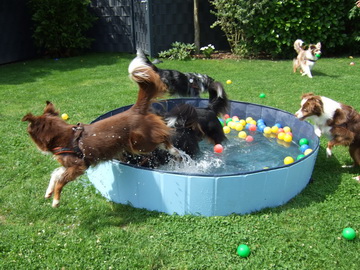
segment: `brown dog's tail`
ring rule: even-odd
[[[146,114],[152,101],[156,98],[162,95],[166,90],[166,86],[164,85],[156,71],[153,70],[151,66],[146,63],[143,58],[137,56],[137,57],[133,59],[128,68],[130,78],[135,81],[139,85],[139,89],[138,98],[135,105],[139,109],[141,114]]]

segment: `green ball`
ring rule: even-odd
[[[296,160],[299,160],[303,158],[304,157],[306,156],[303,154],[301,154],[297,156]]]
[[[250,254],[250,249],[247,245],[243,244],[241,245],[239,245],[237,249],[237,253],[240,257],[245,258],[249,256]]]
[[[308,139],[305,138],[301,138],[299,141],[299,145],[301,146],[305,144],[309,144],[309,143]]]
[[[321,57],[321,54],[315,54],[316,57],[319,58]]]
[[[267,96],[263,93],[262,93],[258,96],[261,98],[265,98]]]
[[[346,228],[342,231],[342,235],[345,239],[349,240],[353,240],[356,236],[356,234],[355,230],[349,227],[347,228]]]

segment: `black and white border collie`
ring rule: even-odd
[[[204,74],[194,73],[185,73],[175,70],[165,69],[161,69],[156,66],[149,60],[141,49],[137,49],[137,57],[140,58],[150,66],[158,73],[160,77],[163,82],[167,87],[170,95],[174,96],[187,97],[200,97],[200,94],[207,92],[210,86],[215,80],[209,76]]]
[[[332,147],[338,145],[349,146],[349,153],[354,162],[352,166],[360,166],[360,114],[352,107],[338,102],[326,97],[315,95],[312,93],[307,93],[302,96],[301,107],[295,114],[298,119],[303,120],[309,119],[313,121],[316,135],[319,137],[322,135],[326,136],[329,140],[327,146],[326,152],[328,157],[332,155]],[[354,178],[360,182],[360,175]]]

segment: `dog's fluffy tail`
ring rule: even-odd
[[[304,41],[300,40],[302,39],[297,39],[294,43],[294,47],[295,51],[299,54],[303,49]]]
[[[161,80],[158,74],[152,67],[147,64],[146,60],[142,57],[137,55],[130,64],[128,68],[129,75],[131,79],[138,83],[139,87],[139,91],[138,98],[136,103],[144,113],[148,110],[151,103],[156,98],[160,96],[166,91],[166,87]]]
[[[223,86],[220,82],[215,81],[210,84],[208,89],[209,95],[209,103],[208,107],[218,115],[219,115],[227,113],[228,107],[228,98]]]

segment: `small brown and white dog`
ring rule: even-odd
[[[315,95],[312,93],[307,93],[302,96],[301,107],[295,114],[296,117],[301,120],[309,119],[313,121],[315,130],[315,134],[319,137],[322,135],[326,136],[329,140],[326,151],[328,157],[332,156],[332,147],[338,145],[349,146],[349,153],[354,162],[352,166],[356,166],[360,165],[360,114],[352,107],[338,102],[326,97]],[[359,181],[360,179],[360,175],[354,178]]]
[[[300,68],[300,73],[302,73],[302,77],[303,76],[307,75],[309,78],[313,78],[312,77],[311,71],[315,64],[318,59],[320,58],[321,54],[321,43],[305,45],[305,44],[301,39],[297,39],[294,43],[294,48],[298,55],[297,56],[293,61],[293,70],[295,74],[298,68]]]
[[[136,103],[128,110],[91,124],[84,124],[72,125],[67,123],[62,119],[52,103],[48,101],[42,115],[38,116],[28,113],[21,120],[29,122],[27,130],[33,140],[41,151],[52,153],[62,166],[53,171],[46,193],[44,198],[50,198],[54,194],[52,206],[59,207],[61,189],[69,182],[74,180],[85,172],[89,166],[95,165],[102,161],[114,159],[122,159],[123,153],[148,153],[153,151],[157,148],[165,148],[173,155],[179,158],[179,151],[170,143],[171,130],[158,115],[151,113],[149,108],[152,101],[162,93],[166,88],[159,76],[153,69],[138,59],[134,59],[129,66],[130,77],[140,86]]]

